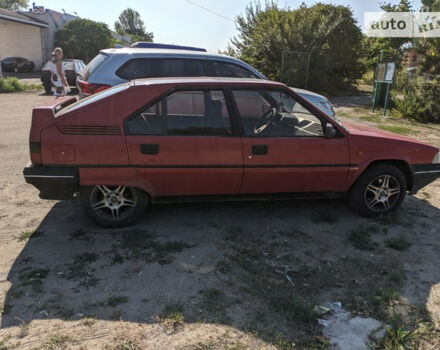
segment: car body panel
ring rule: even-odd
[[[306,99],[283,84],[259,79],[205,78],[159,78],[139,80],[109,89],[75,103],[75,99],[70,97],[55,100],[34,109],[30,137],[30,142],[40,146],[31,148],[32,170],[28,169],[26,181],[33,183],[29,176],[38,176],[38,172],[48,168],[61,169],[65,167],[78,170],[79,175],[63,186],[69,189],[101,184],[134,186],[143,189],[152,197],[192,196],[279,193],[333,192],[346,193],[368,166],[377,161],[399,161],[409,168],[408,183],[413,184],[415,190],[440,176],[440,165],[431,165],[439,149],[418,141],[350,122],[341,125]],[[127,133],[125,122],[146,106],[153,104],[174,91],[206,89],[239,89],[243,88],[264,89],[282,91],[291,95],[324,123],[332,124],[338,133],[333,137],[244,137],[239,128],[231,137],[203,136],[139,135]],[[266,146],[267,154],[254,154],[252,146]],[[225,93],[226,98],[233,106],[232,94]],[[151,148],[153,152],[143,152],[143,145]],[[235,119],[240,118],[234,111],[230,118]],[[55,196],[49,191],[45,198]]]

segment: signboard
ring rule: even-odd
[[[377,71],[375,81],[378,82],[389,83],[393,83],[394,79],[395,70],[396,66],[395,62],[382,62],[377,64]]]
[[[378,100],[381,99],[381,84],[386,84],[386,88],[384,104],[384,114],[385,116],[389,100],[389,92],[391,84],[394,82],[394,77],[396,69],[396,62],[379,62],[377,65],[375,75],[374,83],[373,102],[373,113],[374,111]]]

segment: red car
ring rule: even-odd
[[[79,192],[81,204],[86,214],[99,225],[114,227],[128,225],[140,217],[150,202],[189,199],[203,200],[237,198],[283,198],[296,194],[322,196],[338,196],[346,194],[353,208],[362,215],[372,217],[391,212],[399,207],[408,191],[411,195],[440,176],[439,149],[417,141],[355,123],[341,123],[325,114],[285,85],[264,80],[221,78],[163,78],[134,81],[117,86],[77,102],[72,96],[59,99],[33,110],[30,143],[31,163],[23,170],[26,181],[39,189],[41,199],[67,199]]]

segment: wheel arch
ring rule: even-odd
[[[375,160],[369,163],[357,177],[350,186],[349,191],[354,187],[364,173],[372,167],[377,165],[382,164],[392,165],[399,169],[404,175],[407,183],[407,191],[411,191],[414,183],[413,173],[410,166],[406,161],[399,159],[384,159],[380,160]]]

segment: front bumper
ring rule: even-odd
[[[45,199],[62,200],[72,198],[75,191],[77,191],[79,187],[79,182],[78,169],[73,167],[40,166],[36,166],[31,163],[28,163],[23,170],[23,174],[26,182],[35,186],[40,192],[40,198]]]
[[[413,181],[413,185],[411,189],[411,194],[415,194],[420,189],[434,181],[440,177],[440,164],[423,164],[419,165],[412,165]]]

